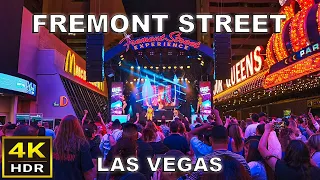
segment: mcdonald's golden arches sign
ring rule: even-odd
[[[76,64],[76,61],[75,54],[69,50],[68,51],[66,57],[64,69],[66,73],[67,72],[73,75],[74,76],[79,78],[85,81],[86,81],[86,70],[80,67]],[[104,91],[104,83],[102,82],[87,82],[90,84],[94,86],[98,89],[102,91]]]

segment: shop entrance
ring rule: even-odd
[[[2,115],[0,115],[0,122],[1,124],[0,125],[4,125],[6,121],[6,116]]]

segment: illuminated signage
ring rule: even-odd
[[[2,73],[0,73],[0,88],[10,90],[27,94],[34,96],[36,96],[36,84],[33,83],[27,80],[17,77],[9,75]]]
[[[320,47],[319,43],[314,43],[316,44],[313,44],[304,48],[281,61],[277,63],[272,66],[271,66],[270,70],[270,74],[280,70],[293,64],[304,59],[313,55],[320,52]]]
[[[75,54],[73,53],[69,50],[66,57],[64,70],[69,73],[76,77],[80,78],[82,80],[86,81],[86,70],[85,70],[77,65],[76,63]],[[96,88],[102,91],[104,90],[104,82],[86,82],[92,85]]]
[[[187,39],[181,37],[181,32],[171,32],[167,37],[165,34],[153,36],[139,38],[135,39],[131,39],[131,35],[128,35],[118,43],[121,44],[126,41],[126,43],[122,45],[126,47],[126,52],[127,50],[128,52],[130,45],[133,50],[138,50],[147,48],[158,47],[165,47],[176,48],[186,50],[190,50],[190,48],[195,48],[195,49],[199,48],[201,43]]]
[[[199,83],[201,98],[202,96],[202,106],[200,110],[200,113],[203,115],[210,115],[211,113],[211,103],[212,105],[211,96],[211,92],[210,94],[211,88],[211,82],[207,81],[204,81]]]
[[[227,85],[227,87],[230,87],[243,81],[255,74],[261,71],[263,68],[264,57],[260,53],[264,50],[262,46],[257,46],[253,52],[250,52],[250,54],[246,56],[237,63],[231,68],[231,79],[226,81]]]
[[[320,71],[320,56],[318,55],[315,57],[309,57],[301,61],[296,62],[292,65],[282,69],[274,73],[267,75],[264,81],[263,86],[265,89],[268,88],[284,83],[291,81],[314,72]]]
[[[114,115],[122,115],[122,108],[123,102],[122,104],[123,98],[122,100],[123,94],[123,83],[121,82],[112,82],[112,86],[111,101],[111,114]]]
[[[223,91],[223,81],[221,80],[216,80],[214,87],[213,94],[214,95],[215,95]]]
[[[59,103],[55,102],[54,102],[53,106],[58,107],[64,107],[68,105],[68,101],[69,102],[67,97],[65,96],[60,96],[60,98]]]

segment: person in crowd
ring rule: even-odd
[[[268,138],[270,133],[273,131],[273,122],[265,125],[265,131],[259,143],[258,149],[260,153],[270,167],[274,170],[276,179],[287,180],[285,179],[292,180],[296,180],[305,179],[314,180],[319,179],[320,169],[312,165],[310,159],[310,153],[308,147],[300,140],[291,140],[286,150],[284,159],[282,160],[278,159],[278,157],[274,156],[272,152],[267,149]]]
[[[180,122],[179,123],[178,132],[179,134],[187,139],[188,139],[187,134],[186,127],[185,129],[184,123]]]
[[[206,130],[212,126],[209,124],[202,124],[204,125],[200,125],[193,130],[189,132],[187,137],[189,138],[188,140],[193,151],[196,159],[197,159],[213,152],[210,142],[209,137],[210,139],[210,130]]]
[[[268,119],[266,114],[264,112],[260,112],[259,115],[259,122],[260,124],[264,124],[267,123]]]
[[[182,122],[184,125],[187,132],[190,132],[191,131],[190,126],[189,120],[188,117],[184,117],[182,120]]]
[[[281,130],[279,134],[279,140],[281,145],[282,153],[282,159],[285,155],[285,152],[288,146],[291,141],[296,139],[296,137],[294,131],[290,128],[285,128]]]
[[[150,128],[145,128],[142,132],[142,139],[146,142],[150,144],[153,149],[155,155],[162,154],[164,154],[169,151],[169,148],[166,146],[160,141],[156,142],[156,135],[153,130],[149,129]]]
[[[230,156],[226,155],[220,155],[222,156],[218,156],[222,159],[222,166],[223,171],[219,173],[204,173],[203,177],[200,179],[205,180],[221,179],[226,180],[251,180],[251,176],[250,175],[243,165],[236,159]]]
[[[161,123],[160,127],[162,131],[164,136],[167,137],[168,137],[170,133],[170,129],[166,124],[166,120],[165,116],[162,116],[161,121]]]
[[[305,136],[303,136],[301,132],[298,128],[298,126],[295,119],[297,119],[295,116],[294,118],[290,118],[288,121],[289,123],[288,128],[292,129],[296,137],[295,138],[295,139],[300,140],[304,142],[308,141],[307,140]]]
[[[190,125],[190,129],[193,130],[195,127],[196,126],[199,124],[202,124],[203,123],[201,117],[196,117],[196,118],[195,122]]]
[[[320,126],[318,122],[311,112],[311,108],[308,113],[308,115],[311,121],[312,122],[308,124],[315,126],[314,127],[315,129],[314,130],[315,132],[319,131],[318,132],[320,131]],[[311,132],[310,135],[312,134]],[[318,117],[317,119],[319,119]]]
[[[96,140],[98,136],[96,136],[96,128],[95,124],[90,124],[83,126],[84,135],[86,136],[88,143],[89,141],[91,156],[93,159],[97,159],[97,158],[102,156],[102,154],[99,148],[100,141],[99,140],[98,144]]]
[[[240,123],[241,124],[239,124],[243,134],[245,133],[245,130],[247,126],[246,122],[243,120],[241,120]]]
[[[97,117],[99,118],[97,118],[95,122],[94,122],[97,127],[98,131],[95,133],[100,134],[101,134],[101,137],[105,135],[107,132],[106,125],[104,121],[100,112],[97,114]]]
[[[247,126],[246,131],[245,129],[245,134],[244,136],[246,140],[249,136],[254,136],[256,132],[256,129],[259,124],[258,121],[259,123],[259,115],[255,113],[254,112],[251,116],[251,118],[253,123]]]
[[[95,132],[96,130],[95,124],[88,124],[83,126],[83,130],[89,144],[90,153],[92,158],[92,160],[94,164],[94,170],[92,171],[96,172],[97,170],[97,158],[102,156],[102,154],[99,148],[99,145],[100,141],[97,145],[96,137],[97,137]]]
[[[84,110],[84,115],[81,122],[82,127],[84,124],[88,124],[90,120],[87,119],[88,111],[89,110]]]
[[[38,135],[39,136],[45,136],[45,128],[41,126],[41,123],[35,122],[31,122],[30,125],[36,129],[37,129]]]
[[[247,157],[249,156],[248,154],[250,153],[250,149],[249,149],[252,143],[253,144],[258,144],[264,132],[265,124],[259,124],[257,127],[256,131],[255,136],[251,136],[246,139],[245,140],[244,148],[245,156],[246,159],[248,163],[249,162],[251,161],[248,161]],[[258,158],[260,157],[255,157]],[[258,147],[257,145],[256,147]]]
[[[43,125],[43,126],[45,129],[45,136],[49,136],[52,137],[53,140],[55,137],[55,133],[51,128],[50,130],[50,126],[48,122],[44,122]]]
[[[4,129],[4,136],[8,137],[9,136],[13,136],[15,130],[17,126],[15,125],[17,124],[7,124],[6,126],[5,124],[3,131]]]
[[[308,124],[306,119],[302,117],[299,117],[297,120],[298,124],[298,128],[300,131],[302,135],[304,135],[308,140],[309,136],[306,129],[307,129]]]
[[[188,143],[185,137],[181,136],[178,131],[179,131],[179,122],[175,121],[172,121],[170,124],[170,130],[171,134],[167,137],[164,140],[164,144],[171,150],[178,150],[184,153],[185,154],[187,154],[190,150]]]
[[[214,117],[212,115],[208,115],[207,118],[208,123],[213,123],[214,121]]]
[[[128,138],[121,138],[114,147],[112,151],[114,155],[114,157],[118,157],[124,160],[129,159],[127,158],[137,157],[138,152],[137,151],[137,143],[135,143],[132,139]],[[151,178],[147,179],[142,173],[138,172],[122,172],[116,171],[111,174],[111,178],[109,179],[118,180],[143,180],[148,180]],[[105,166],[110,168],[111,166],[110,162],[106,161],[106,162]]]
[[[245,157],[250,169],[251,176],[253,180],[268,180],[268,177],[273,177],[273,175],[272,174],[268,175],[267,170],[268,166],[267,166],[258,149],[259,142],[264,132],[264,128],[265,124],[258,124],[256,132],[256,136],[250,136],[245,142]]]
[[[311,135],[309,139],[308,140],[308,145],[310,149],[311,154],[311,158],[316,165],[320,168],[320,133],[315,134]]]
[[[159,131],[155,123],[151,121],[147,121],[145,129],[149,129],[152,130],[155,135],[156,139],[155,137],[155,142],[159,142],[164,140],[165,138],[165,137],[162,132]]]
[[[69,179],[86,180],[91,180],[97,177],[96,174],[90,151],[90,146],[85,136],[79,121],[76,117],[72,115],[68,115],[62,119],[55,139],[53,143],[53,176],[55,180]]]
[[[244,166],[246,172],[250,175],[250,169],[244,157],[238,154],[228,151],[228,145],[229,139],[227,131],[227,129],[219,123],[221,125],[219,125],[212,127],[210,140],[213,151],[212,153],[207,155],[203,157],[205,162],[208,163],[212,158],[216,157],[220,157],[224,155],[229,156],[233,158],[237,161],[243,166]],[[193,173],[186,179],[190,180],[194,180],[198,179],[203,175],[203,171],[198,171]]]
[[[154,172],[152,177],[151,180],[176,180],[185,179],[186,177],[184,172],[177,171],[171,172],[164,172],[160,169],[155,172]],[[185,157],[185,153],[184,155],[181,151],[175,150],[171,150],[162,156],[165,158],[166,157],[175,158],[175,162],[177,165],[177,161],[181,158]]]
[[[129,123],[124,123],[123,125],[122,123],[123,129],[122,138],[126,138],[131,140],[132,142],[137,144],[138,149],[137,154],[139,169],[138,171],[141,173],[149,180],[153,174],[148,163],[147,158],[153,158],[154,154],[151,145],[143,141],[138,135],[137,127],[135,124]],[[115,157],[114,150],[112,150],[116,147],[112,147],[106,158],[106,161],[111,162],[112,162],[114,157]]]
[[[237,154],[244,156],[244,140],[241,129],[238,124],[234,124],[234,123],[229,125],[227,130],[228,130],[229,141],[228,146],[228,150]]]
[[[111,149],[121,137],[122,135],[121,124],[119,120],[120,119],[115,119],[112,123],[111,128],[112,126],[112,132],[104,135],[101,140],[99,147],[101,151],[103,154],[104,159],[105,159],[108,153]]]

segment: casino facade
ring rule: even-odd
[[[0,91],[2,96],[0,98],[0,115],[2,123],[10,121],[13,122],[21,120],[27,120],[28,118],[41,119],[51,121],[63,118],[67,114],[72,114],[82,119],[84,109],[89,110],[88,118],[93,119],[97,118],[97,113],[100,112],[106,117],[105,106],[107,104],[108,90],[106,82],[86,82],[86,64],[85,60],[72,50],[53,34],[50,34],[46,28],[41,27],[40,33],[32,33],[32,14],[24,7],[22,19],[19,64],[19,72],[15,74],[10,74],[0,73]]]
[[[258,112],[262,111],[274,116],[286,116],[291,113],[300,114],[307,112],[308,108],[312,108],[313,113],[320,115],[320,51],[319,46],[320,34],[320,5],[318,0],[296,1],[286,1],[280,10],[280,14],[286,14],[287,19],[282,22],[282,29],[281,33],[273,34],[269,40],[266,49],[266,55],[263,59],[263,68],[254,75],[232,86],[224,85],[223,81],[217,81],[215,86],[214,97],[214,103],[226,111],[225,112],[241,119],[247,118],[250,112]],[[239,65],[235,67],[238,70],[236,75],[239,79],[243,79],[243,72],[248,71],[246,66]],[[248,58],[253,56],[248,55],[238,63],[245,62]]]

